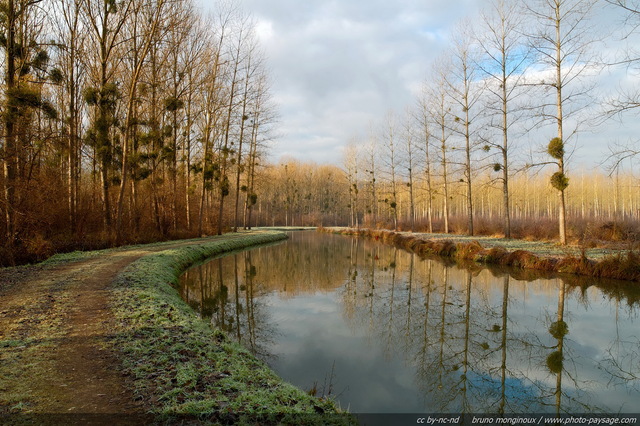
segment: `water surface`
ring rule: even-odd
[[[594,280],[575,278],[538,279],[530,272],[509,273],[480,267],[464,268],[438,260],[423,260],[416,255],[375,241],[306,231],[291,233],[289,241],[213,259],[186,272],[181,281],[180,293],[191,306],[267,362],[284,379],[319,396],[332,395],[343,408],[355,413],[542,413],[637,412],[640,405],[640,342],[637,292],[627,290],[636,283],[620,283],[605,288],[592,285]]]

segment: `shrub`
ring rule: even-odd
[[[478,254],[484,250],[484,249],[478,241],[473,241],[470,243],[458,243],[456,246],[456,254],[458,258],[463,259],[475,259]]]
[[[522,250],[516,250],[512,252],[505,255],[502,262],[506,265],[522,268],[526,268],[537,269],[538,263],[540,259],[532,253]]]

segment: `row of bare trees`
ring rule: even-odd
[[[358,206],[358,191],[370,194],[370,202],[360,202],[360,212],[376,224],[379,205],[372,209],[371,204],[382,203],[388,210],[386,215],[397,229],[398,219],[398,184],[407,185],[408,206],[404,207],[411,230],[415,225],[416,182],[419,177],[425,189],[427,230],[432,231],[435,210],[443,222],[441,230],[448,233],[453,191],[465,193],[467,232],[474,235],[476,190],[486,184],[502,188],[502,229],[506,238],[511,237],[512,219],[511,179],[517,172],[530,177],[532,172],[544,173],[557,195],[558,236],[562,244],[567,244],[567,194],[572,154],[579,148],[578,135],[586,126],[634,109],[640,103],[634,90],[615,97],[608,95],[598,99],[597,75],[606,67],[626,66],[630,70],[639,63],[632,52],[625,52],[623,59],[602,56],[604,36],[599,36],[595,16],[617,15],[626,21],[620,24],[622,40],[611,35],[609,41],[621,46],[636,34],[639,5],[625,0],[600,3],[587,0],[538,0],[531,2],[516,0],[491,0],[477,19],[464,21],[452,31],[450,47],[433,65],[417,103],[399,119],[391,112],[368,138],[370,143],[356,142],[347,155],[345,167],[350,181],[351,205]],[[633,146],[613,151],[616,166],[639,152]]]
[[[275,118],[264,60],[256,39],[252,20],[230,3],[220,4],[211,16],[204,18],[192,0],[8,0],[0,10],[1,44],[4,54],[2,65],[2,110],[0,224],[2,250],[8,261],[17,253],[55,250],[57,246],[91,240],[113,243],[191,234],[221,233],[225,227],[236,229],[248,222],[257,197],[254,182]]]

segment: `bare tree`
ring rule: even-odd
[[[2,173],[0,177],[3,187],[3,211],[5,244],[11,253],[20,229],[19,217],[27,212],[20,207],[24,199],[21,182],[28,179],[26,163],[28,153],[34,152],[29,146],[29,136],[34,112],[41,111],[50,119],[57,118],[57,112],[51,103],[43,95],[42,85],[48,76],[49,54],[40,40],[43,14],[39,7],[42,0],[6,0],[0,9],[0,31],[2,39],[1,46],[5,53],[2,72],[4,80],[2,107],[2,124],[5,130],[1,154],[2,163]],[[36,125],[40,124],[40,115],[38,115]]]
[[[579,81],[594,67],[593,53],[594,35],[589,21],[595,2],[588,0],[539,0],[529,7],[529,11],[537,19],[539,31],[531,36],[531,47],[539,54],[539,63],[546,67],[547,74],[540,84],[550,90],[554,95],[555,101],[542,105],[541,118],[555,122],[558,135],[550,140],[547,150],[548,154],[553,158],[552,163],[557,166],[557,171],[551,176],[551,185],[557,190],[559,211],[559,236],[561,244],[567,244],[566,219],[566,190],[569,184],[569,179],[566,174],[566,161],[572,150],[567,151],[567,141],[576,133],[580,123],[569,132],[565,129],[569,117],[586,106],[584,99],[590,88]]]
[[[627,76],[631,74],[637,75],[640,70],[640,52],[637,47],[638,29],[640,25],[640,2],[636,0],[605,0],[623,14],[621,39],[627,42],[627,47],[615,58],[611,59],[613,67],[622,69]],[[640,104],[640,91],[636,85],[631,86],[621,86],[616,94],[605,101],[604,115],[608,118],[618,117],[622,122],[627,115],[636,115]],[[610,167],[611,172],[615,171],[627,159],[631,160],[640,155],[640,150],[637,146],[639,140],[635,138],[627,142],[617,142],[611,146]],[[630,119],[635,120],[635,117]]]
[[[152,46],[166,35],[165,30],[178,23],[168,23],[166,14],[170,0],[148,0],[150,3],[136,2],[128,13],[132,21],[129,28],[128,40],[131,44],[127,57],[130,66],[126,97],[125,120],[121,136],[122,144],[122,154],[120,186],[117,202],[116,225],[116,242],[122,241],[123,228],[122,224],[123,216],[125,193],[128,184],[132,139],[132,132],[135,128],[137,113],[136,109],[138,85],[142,76],[142,71]],[[177,174],[173,173],[172,178],[175,184]]]
[[[211,66],[205,55],[208,47],[212,41],[206,30],[202,20],[195,13],[188,13],[187,20],[183,25],[187,27],[189,31],[176,30],[176,37],[180,44],[173,49],[172,53],[179,55],[173,68],[174,91],[169,99],[176,102],[172,109],[178,109],[182,106],[184,116],[183,137],[183,148],[185,191],[184,198],[187,229],[192,230],[192,216],[191,211],[192,197],[195,193],[196,186],[192,179],[193,171],[193,148],[198,145],[195,135],[195,124],[200,111],[197,104],[199,89],[199,84],[204,73],[203,68]],[[175,113],[172,113],[174,120],[176,122]],[[167,102],[168,107],[172,102]],[[178,133],[176,128],[173,133]]]
[[[484,54],[479,64],[487,80],[486,91],[486,108],[490,115],[489,126],[501,134],[501,142],[493,142],[493,138],[486,138],[485,152],[497,148],[501,160],[494,165],[494,170],[502,172],[502,183],[504,222],[504,233],[506,238],[511,238],[511,223],[509,181],[512,141],[510,137],[511,130],[521,114],[513,113],[513,103],[523,94],[524,80],[530,57],[522,32],[525,24],[524,6],[516,0],[496,0],[491,3],[489,12],[482,14],[481,31],[476,37]]]
[[[270,131],[277,118],[277,114],[271,102],[269,80],[263,69],[262,72],[255,80],[254,92],[251,108],[252,112],[250,121],[251,129],[251,133],[249,151],[245,161],[246,179],[246,192],[243,223],[245,229],[250,229],[253,211],[258,199],[256,180],[259,164],[263,156],[266,143],[271,137]]]
[[[471,22],[465,19],[456,27],[451,58],[452,62],[451,72],[445,77],[449,87],[452,101],[457,107],[453,130],[464,139],[464,179],[466,188],[467,226],[469,235],[474,235],[474,216],[472,186],[472,179],[473,175],[471,158],[475,143],[476,124],[476,120],[480,114],[480,110],[476,107],[482,97],[482,87],[478,85],[477,48],[474,44],[471,29]]]
[[[379,215],[378,190],[378,176],[379,172],[378,157],[378,146],[376,138],[370,128],[369,140],[366,145],[366,167],[365,171],[368,176],[367,181],[367,192],[368,196],[367,209],[367,213],[369,216],[369,222],[370,226],[375,227],[377,223]]]
[[[246,51],[244,85],[240,106],[240,116],[238,142],[236,156],[236,174],[235,193],[234,216],[234,232],[237,232],[239,225],[239,205],[241,186],[240,187],[241,175],[245,171],[245,166],[243,162],[243,150],[245,134],[254,128],[246,125],[250,123],[250,113],[252,101],[252,97],[260,95],[255,91],[257,82],[259,86],[263,68],[263,60],[261,52],[257,48],[257,42],[252,33],[247,34]],[[245,185],[244,192],[248,189]]]
[[[114,155],[112,130],[116,123],[116,109],[118,100],[121,95],[115,80],[120,58],[118,50],[122,41],[122,32],[129,17],[129,13],[133,6],[133,0],[128,0],[118,3],[113,0],[102,0],[97,2],[89,0],[84,0],[82,4],[83,16],[93,48],[87,50],[95,52],[95,58],[91,58],[91,86],[85,89],[84,93],[85,101],[96,109],[89,135],[91,142],[95,149],[101,168],[104,229],[109,232],[112,228],[112,216],[109,189],[111,185],[110,172]]]
[[[388,206],[392,215],[394,230],[398,230],[398,170],[401,161],[400,156],[399,144],[396,119],[392,112],[388,112],[386,118],[382,138],[383,143],[382,147],[384,154],[383,161],[388,177],[389,188],[388,195],[385,199],[385,202]]]
[[[416,217],[415,206],[415,193],[414,189],[415,171],[417,165],[416,144],[417,140],[415,133],[414,123],[409,113],[407,113],[403,123],[403,129],[402,136],[404,140],[403,150],[404,164],[406,170],[407,186],[409,194],[409,218],[410,230],[412,233],[415,229],[415,221]]]
[[[229,15],[220,15],[217,22],[218,28],[216,39],[206,48],[204,57],[212,58],[212,66],[203,68],[204,73],[201,83],[202,89],[200,93],[202,105],[202,118],[197,122],[203,146],[202,163],[201,188],[199,208],[198,234],[203,235],[206,199],[208,190],[212,190],[212,182],[214,177],[213,154],[213,143],[219,136],[219,124],[221,117],[222,99],[220,69],[223,64],[222,55],[222,50],[227,34],[231,19]]]
[[[443,59],[433,64],[432,79],[429,83],[428,90],[429,103],[430,107],[429,111],[430,119],[434,126],[434,136],[438,142],[442,175],[443,214],[444,228],[444,233],[449,233],[449,171],[450,161],[448,155],[451,148],[449,139],[451,135],[451,107],[448,86],[446,77],[449,73],[451,68],[451,64]]]
[[[192,106],[191,99],[193,89],[190,85],[193,63],[198,60],[197,55],[202,53],[204,43],[190,35],[195,31],[196,17],[192,4],[187,0],[173,0],[166,8],[163,34],[159,34],[158,41],[164,41],[167,46],[166,63],[169,79],[163,102],[164,112],[166,116],[165,121],[170,122],[170,172],[172,199],[172,227],[175,232],[179,226],[179,209],[180,194],[178,190],[179,177],[178,168],[179,163],[186,164],[184,168],[185,187],[184,210],[187,229],[191,228],[190,213],[189,185],[190,175],[190,132],[194,117],[186,109]]]
[[[240,17],[235,23],[235,45],[231,47],[229,54],[230,76],[226,108],[226,116],[223,123],[224,129],[220,148],[218,153],[219,171],[218,177],[219,195],[219,207],[217,221],[217,234],[221,236],[222,232],[224,219],[224,206],[225,200],[230,192],[229,167],[231,162],[229,158],[233,152],[232,129],[233,122],[232,117],[238,102],[238,87],[241,83],[240,72],[246,58],[245,44],[251,32],[251,24],[246,17]]]
[[[432,136],[430,127],[431,125],[430,106],[429,104],[430,100],[426,85],[425,85],[418,103],[417,119],[421,129],[421,135],[424,144],[423,146],[425,158],[425,176],[427,196],[427,216],[429,233],[433,233],[433,205],[434,191],[432,181],[432,169],[431,142]]]
[[[358,140],[352,140],[347,146],[344,152],[344,164],[348,180],[349,192],[350,225],[349,226],[359,228],[358,198],[359,192],[359,163]]]
[[[54,14],[62,18],[56,21],[55,32],[58,38],[67,42],[60,44],[57,60],[59,75],[61,110],[65,110],[68,118],[64,132],[67,140],[67,178],[69,229],[72,233],[76,231],[78,210],[79,187],[82,168],[81,155],[82,142],[81,137],[82,104],[81,91],[84,84],[84,76],[86,69],[83,59],[82,47],[86,38],[81,21],[81,13],[80,4],[82,0],[65,0],[55,4]]]

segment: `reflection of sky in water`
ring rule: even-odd
[[[271,363],[280,376],[306,390],[310,389],[316,381],[320,394],[326,386],[333,385],[333,393],[340,396],[344,409],[357,407],[358,412],[414,412],[420,405],[420,398],[415,391],[413,374],[395,356],[387,360],[379,347],[372,346],[365,330],[353,330],[346,324],[340,312],[340,302],[336,293],[297,297],[289,299],[280,299],[276,293],[267,297],[267,304],[278,313],[273,318],[278,324],[279,338],[273,349],[277,360]],[[307,382],[301,383],[299,377],[306,377]]]
[[[578,379],[576,384],[569,376],[563,378],[563,392],[579,399],[581,403],[608,411],[637,411],[640,398],[637,389],[630,393],[627,388],[634,383],[623,383],[613,378],[598,364],[611,357],[609,351],[617,339],[621,341],[638,341],[638,336],[633,319],[629,317],[625,308],[621,307],[617,324],[615,320],[616,312],[615,303],[602,298],[596,287],[588,288],[589,302],[586,306],[577,290],[567,297],[564,320],[568,323],[569,330],[564,343],[565,367],[565,376],[569,375]],[[522,331],[530,341],[534,336],[546,346],[551,347],[557,343],[548,332],[548,324],[555,319],[557,304],[557,292],[547,294],[537,293],[529,296],[526,303],[516,300],[511,301],[509,308],[510,333],[517,334]],[[509,360],[510,365],[527,372],[528,378],[545,384],[550,387],[554,386],[556,378],[544,367],[544,358],[531,365],[531,360],[523,359],[519,364],[517,356]],[[515,285],[535,287],[536,283],[523,283],[512,281]],[[580,412],[581,406],[577,403],[574,408]],[[637,362],[635,368],[637,374],[639,366]],[[535,329],[527,329],[534,324]],[[548,317],[551,321],[543,321]]]
[[[286,380],[308,391],[315,385],[320,396],[330,388],[342,407],[353,412],[499,412],[555,412],[557,377],[547,366],[547,357],[557,349],[558,341],[549,332],[550,323],[557,321],[560,280],[509,281],[507,334],[501,333],[505,277],[495,277],[487,270],[473,272],[468,322],[465,309],[468,271],[455,267],[447,269],[436,261],[423,261],[403,251],[376,243],[322,234],[295,234],[288,243],[222,259],[224,283],[229,289],[229,299],[223,309],[213,310],[234,317],[234,267],[239,268],[239,284],[246,288],[242,272],[248,263],[255,267],[253,308],[247,309],[244,289],[239,299],[242,315],[255,311],[259,317],[252,333],[271,367]],[[612,376],[612,358],[635,375],[639,376],[637,310],[604,295],[596,286],[584,290],[566,285],[564,317],[570,331],[563,340],[562,412],[617,411],[635,412],[640,404],[639,380],[620,381]],[[182,288],[183,294],[195,307],[200,290],[193,282],[196,272]],[[219,287],[218,274],[213,268],[207,271],[211,295]],[[240,320],[242,332],[248,334],[251,321]],[[502,369],[503,339],[506,335],[506,366]]]

